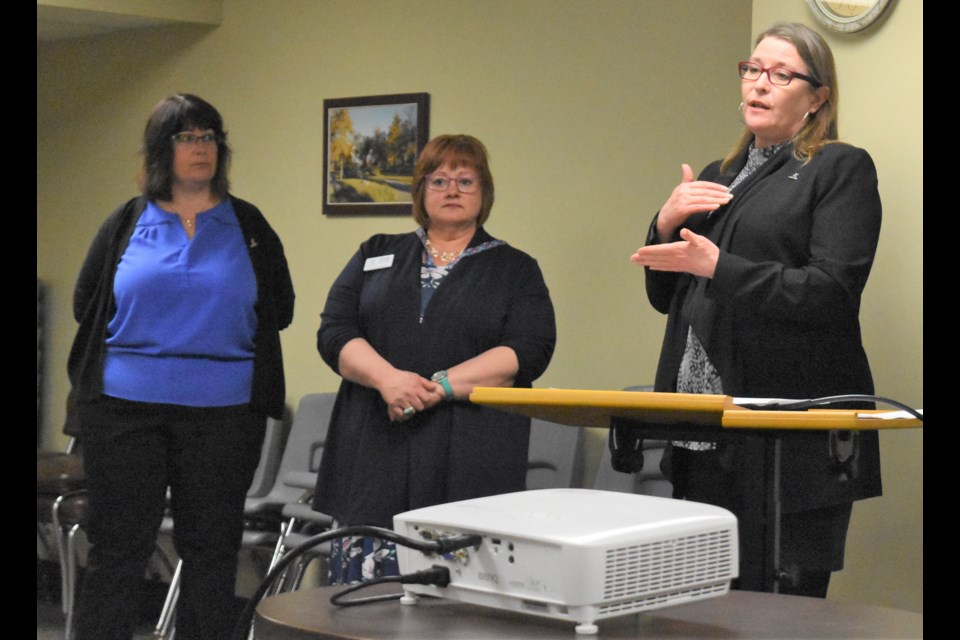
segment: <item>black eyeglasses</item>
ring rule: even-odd
[[[206,144],[218,142],[220,138],[216,133],[206,133],[198,135],[190,132],[181,132],[171,136],[171,138],[175,143],[186,144]]]
[[[756,63],[749,61],[742,61],[738,63],[738,72],[741,79],[751,81],[756,81],[763,73],[767,73],[769,81],[774,85],[783,86],[788,86],[795,77],[806,81],[818,89],[823,83],[810,76],[782,67],[776,67],[764,68]]]

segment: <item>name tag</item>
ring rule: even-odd
[[[388,268],[392,266],[394,258],[394,254],[367,258],[364,265],[364,272]]]

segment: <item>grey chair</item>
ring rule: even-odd
[[[538,489],[578,487],[582,484],[584,461],[584,430],[578,427],[563,425],[534,418],[531,422],[526,486],[528,490]]]
[[[583,443],[584,437],[582,429],[533,418],[531,425],[527,478],[527,489],[557,488],[578,486],[583,473]],[[316,471],[304,472],[293,471],[282,476],[282,482],[303,492],[300,499],[283,507],[283,514],[287,519],[282,536],[278,542],[271,564],[271,570],[288,551],[302,544],[310,537],[329,529],[333,525],[331,516],[314,511],[310,504],[316,482]],[[325,542],[302,554],[279,576],[266,592],[272,594],[298,589],[309,564],[317,559],[329,559],[331,543]]]
[[[287,552],[299,546],[315,535],[331,529],[333,525],[333,518],[326,514],[313,510],[311,503],[316,482],[316,473],[292,474],[287,476],[287,484],[302,491],[301,497],[295,502],[290,503],[283,507],[282,515],[285,519],[282,534],[278,540],[268,570],[272,570]],[[308,567],[317,558],[329,561],[331,546],[329,541],[315,546],[305,551],[288,566],[274,581],[266,593],[273,594],[299,589]]]
[[[614,470],[611,463],[611,455],[608,443],[604,443],[603,451],[593,483],[592,488],[600,490],[615,491],[662,497],[672,497],[672,485],[660,470],[660,464],[667,442],[663,440],[643,440],[643,467],[638,473],[622,473]],[[653,391],[653,385],[625,387],[624,391]]]
[[[38,527],[41,521],[49,522],[56,536],[61,578],[61,592],[62,610],[66,617],[64,640],[71,640],[73,636],[74,607],[77,590],[81,536],[86,525],[88,508],[88,496],[85,488],[82,460],[79,443],[73,437],[67,447],[67,452],[62,454],[38,453]],[[174,573],[173,564],[161,546],[157,544],[154,556],[170,575]],[[41,508],[46,508],[47,520],[41,519]]]
[[[59,563],[61,608],[67,619],[65,637],[70,638],[77,569],[75,548],[77,537],[86,519],[87,506],[82,455],[77,451],[75,439],[71,439],[64,453],[37,450],[37,524],[38,542],[48,556],[52,550],[47,536],[55,537],[57,555]]]
[[[315,424],[317,439],[312,443],[310,453],[311,463],[307,469],[293,469],[281,474],[279,481],[297,495],[283,506],[281,512],[284,522],[267,571],[272,570],[285,554],[311,537],[332,527],[333,519],[329,515],[314,511],[311,505],[326,437],[336,397],[334,392],[317,399],[315,403],[298,411],[298,416],[304,410],[309,412],[309,419]],[[299,589],[309,563],[318,558],[330,559],[330,543],[326,542],[303,553],[281,573],[267,591],[272,594]]]
[[[672,497],[672,485],[660,470],[660,463],[666,443],[665,441],[644,440],[643,449],[643,467],[639,473],[622,473],[612,469],[610,449],[605,444],[592,488],[600,490],[615,491],[662,497]]]

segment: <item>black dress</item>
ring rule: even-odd
[[[363,244],[331,287],[318,334],[318,347],[322,357],[336,372],[341,348],[353,338],[363,338],[393,366],[427,377],[501,345],[513,349],[520,363],[514,386],[529,387],[545,370],[553,354],[556,336],[554,310],[537,261],[504,243],[460,260],[434,293],[420,321],[422,245],[416,234],[375,235]],[[461,401],[444,402],[402,424],[389,422],[386,405],[377,391],[343,379],[340,386],[321,463],[314,506],[343,524],[391,527],[393,515],[419,507],[525,489],[530,419]],[[470,242],[470,248],[493,240],[481,227]],[[393,256],[389,267],[381,268],[369,258]]]

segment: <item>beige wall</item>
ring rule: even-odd
[[[66,355],[75,326],[69,308],[72,285],[90,239],[107,212],[135,192],[137,144],[147,114],[158,100],[176,91],[192,91],[210,100],[224,114],[234,151],[233,192],[261,206],[284,240],[298,295],[295,322],[283,335],[290,405],[306,392],[335,390],[338,379],[321,363],[314,346],[319,314],[330,283],[360,242],[374,232],[412,230],[411,220],[394,218],[329,219],[321,214],[322,99],[423,91],[431,94],[431,132],[469,132],[484,140],[491,152],[498,197],[487,229],[535,256],[541,263],[557,309],[559,340],[555,358],[538,386],[613,389],[652,381],[664,320],[645,303],[640,273],[626,260],[642,239],[648,221],[678,180],[681,161],[699,168],[725,152],[737,134],[739,92],[732,65],[749,51],[753,35],[782,3],[741,0],[491,0],[459,3],[440,0],[284,0],[266,5],[255,0],[225,0],[220,27],[170,26],[38,46],[37,274],[51,286],[51,328],[44,445],[61,447]],[[875,140],[895,127],[866,120],[858,133],[846,126],[845,136],[875,153],[885,187],[896,175],[914,204],[895,206],[887,189],[884,238],[881,258],[867,293],[864,323],[881,393],[922,406],[922,287],[904,284],[921,281],[922,242],[918,224],[890,233],[890,217],[922,214],[922,132],[898,145]],[[917,462],[909,481],[901,480],[896,512],[887,496],[856,507],[847,568],[830,595],[915,609],[922,607],[922,570],[908,561],[885,571],[864,555],[895,531],[898,542],[919,538],[923,480]],[[879,38],[921,38],[920,16],[910,16],[912,3],[902,3]],[[920,434],[899,434],[884,440],[885,448],[908,448],[920,456]],[[884,99],[863,108],[864,116],[904,107]],[[916,158],[908,171],[889,166],[906,147]],[[885,312],[887,308],[918,308],[916,324]],[[845,88],[844,114],[855,114],[853,91]],[[861,82],[877,87],[879,75],[871,69]],[[810,21],[801,2],[795,19]],[[896,341],[882,340],[889,332],[905,333]],[[893,270],[914,259],[914,271]],[[887,494],[899,492],[891,477]]]

